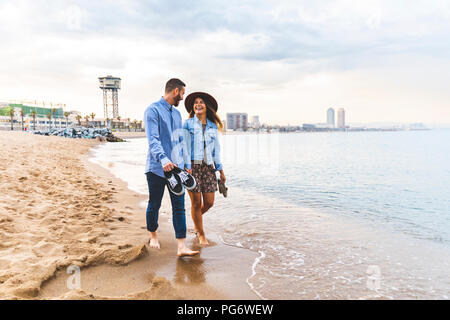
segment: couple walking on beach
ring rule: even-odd
[[[177,168],[184,170],[196,179],[196,187],[188,191],[191,201],[191,213],[198,239],[200,245],[209,245],[204,232],[202,215],[213,206],[217,184],[215,171],[219,171],[221,184],[226,180],[220,159],[220,148],[218,130],[223,128],[222,123],[216,112],[218,108],[216,100],[209,94],[202,92],[193,92],[185,98],[185,107],[189,114],[189,118],[182,124],[181,113],[175,108],[183,98],[186,86],[180,79],[171,79],[166,83],[164,96],[158,101],[151,104],[146,110],[144,116],[145,129],[149,145],[146,166],[146,173],[149,192],[149,199],[146,213],[147,229],[150,233],[149,247],[160,249],[160,244],[157,237],[159,211],[166,184],[166,176],[172,172],[176,172]],[[200,253],[188,248],[185,242],[187,229],[186,224],[184,191],[181,196],[169,191],[172,208],[172,219],[176,237],[178,242],[178,256],[190,256]]]

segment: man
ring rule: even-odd
[[[182,143],[183,135],[176,132],[182,132],[182,120],[180,112],[173,107],[177,107],[185,92],[185,85],[180,79],[170,79],[166,84],[164,96],[158,101],[150,105],[146,110],[144,114],[145,129],[149,144],[148,154],[146,164],[146,172],[149,191],[149,200],[146,214],[147,228],[150,233],[150,239],[149,244],[150,248],[160,249],[160,245],[157,236],[156,231],[158,227],[158,215],[166,184],[164,172],[169,172],[175,167],[184,168],[183,154],[182,153],[184,149],[178,145]],[[178,256],[191,256],[199,253],[199,251],[193,251],[188,248],[185,243],[186,233],[186,224],[184,194],[178,196],[169,191],[172,205],[172,219],[176,237],[178,242]]]

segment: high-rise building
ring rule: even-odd
[[[337,127],[341,129],[344,129],[345,127],[345,110],[342,108],[341,107],[338,111]]]
[[[247,130],[248,124],[248,117],[247,113],[227,113],[227,121],[226,119],[227,125],[227,129],[231,129],[234,130],[238,129]]]
[[[258,115],[254,115],[252,118],[251,123],[251,127],[257,129],[261,126],[260,125],[259,116]]]
[[[335,128],[335,112],[333,108],[329,108],[327,111],[327,124],[329,128]]]

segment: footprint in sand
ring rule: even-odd
[[[54,243],[42,242],[40,242],[32,248],[33,253],[35,253],[35,255],[40,257],[45,256],[54,256],[56,251],[58,250],[62,250],[62,248]]]

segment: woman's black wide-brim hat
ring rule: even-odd
[[[218,109],[218,105],[217,102],[214,97],[207,93],[201,92],[196,92],[189,94],[185,99],[184,103],[186,109],[188,113],[191,113],[196,98],[202,98],[203,101],[211,108],[212,108],[216,113]]]

